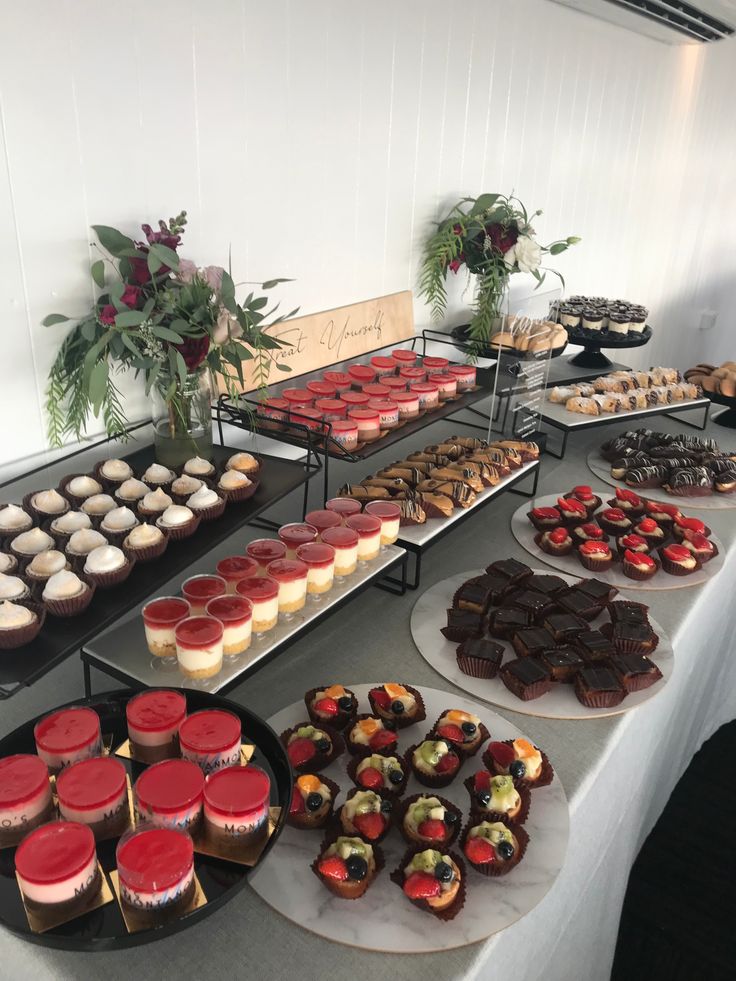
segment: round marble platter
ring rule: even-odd
[[[561,556],[550,555],[539,548],[533,539],[538,533],[527,517],[532,508],[555,506],[560,494],[551,494],[536,498],[520,506],[513,514],[511,520],[511,530],[518,543],[536,559],[560,571],[576,577],[594,577],[626,590],[668,590],[702,585],[719,572],[724,564],[725,547],[715,535],[710,535],[720,554],[703,565],[701,569],[687,576],[677,577],[659,570],[653,578],[645,581],[633,580],[624,575],[619,564],[615,563],[607,571],[595,572],[584,569],[574,551],[567,555]],[[602,497],[605,503],[605,492],[593,488],[593,493]]]
[[[504,684],[500,678],[486,679],[473,678],[460,671],[456,659],[457,642],[448,641],[440,631],[446,624],[446,609],[451,607],[453,597],[461,585],[469,579],[482,574],[484,569],[461,573],[437,583],[424,592],[415,603],[411,617],[411,630],[413,639],[420,653],[433,669],[453,684],[474,696],[505,710],[536,717],[569,720],[585,720],[622,714],[648,701],[661,691],[671,675],[674,667],[674,654],[670,640],[656,621],[650,618],[652,627],[659,637],[657,649],[651,656],[663,675],[662,679],[644,690],[628,694],[621,704],[612,708],[589,708],[578,701],[571,684],[554,685],[551,691],[537,699],[525,701],[516,697]],[[509,641],[491,638],[505,648],[504,662],[518,657]],[[603,615],[591,622],[591,629],[595,629],[608,618]],[[581,578],[562,574],[561,578],[572,585]],[[548,574],[548,570],[534,569],[535,574]]]
[[[601,457],[598,450],[591,450],[587,457],[587,465],[594,475],[611,486],[634,491],[644,498],[674,504],[686,510],[693,509],[723,510],[736,508],[736,493],[726,494],[716,492],[708,496],[702,496],[684,497],[670,494],[661,487],[644,488],[640,491],[628,486],[625,482],[612,477],[610,473],[610,464]]]
[[[268,905],[299,926],[324,938],[361,949],[396,954],[414,954],[436,952],[475,944],[510,926],[534,908],[552,887],[564,863],[569,835],[569,806],[557,773],[551,785],[533,791],[529,816],[524,826],[531,839],[522,862],[505,877],[485,877],[466,864],[466,903],[454,920],[444,923],[413,905],[389,878],[408,846],[395,827],[381,844],[386,864],[364,896],[355,901],[343,900],[329,893],[309,867],[320,849],[324,831],[302,831],[286,825],[276,846],[247,880]],[[436,689],[420,687],[426,709],[426,720],[399,731],[399,752],[421,740],[438,717],[447,709],[458,708],[479,716],[495,741],[524,737],[519,729],[474,700]],[[451,785],[436,792],[423,786],[410,776],[404,797],[422,792],[428,795],[436,793],[456,804],[463,811],[463,827],[469,814],[469,797],[462,781],[482,767],[482,746],[476,756],[465,761]],[[273,715],[268,722],[277,733],[308,718],[302,700]],[[345,771],[351,756],[346,752],[322,772],[340,785],[342,792],[337,799],[338,807],[353,786]],[[366,694],[377,684],[348,686],[360,700],[359,711],[371,711]],[[459,851],[457,843],[448,850]]]

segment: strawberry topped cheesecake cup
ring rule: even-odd
[[[126,706],[126,718],[130,747],[135,759],[147,763],[153,763],[178,756],[179,751],[178,736],[179,727],[186,717],[186,700],[182,692],[171,690],[147,690],[130,699]]]
[[[278,620],[279,608],[279,583],[270,577],[264,575],[241,580],[237,585],[236,589],[237,595],[245,598],[251,603],[252,613],[251,629],[256,638],[262,637],[264,633],[274,628]]]
[[[86,825],[91,829],[97,841],[120,835],[129,824],[131,816],[128,801],[128,788],[126,770],[120,761],[112,757],[97,757],[76,763],[64,769],[57,777],[56,786],[60,814],[63,819]]]
[[[342,518],[337,512],[327,509],[321,509],[308,512],[305,518],[306,523],[317,529],[319,537],[327,528],[339,527],[342,523]]]
[[[15,853],[15,869],[24,903],[29,911],[64,922],[79,915],[91,907],[97,898],[102,881],[98,866],[94,836],[89,827],[71,822],[59,821],[42,825],[26,836]]]
[[[32,754],[17,754],[0,759],[0,848],[8,847],[16,844],[32,830],[50,819],[53,813],[53,807],[48,768],[42,759]]]
[[[296,550],[301,545],[316,541],[318,534],[318,528],[304,522],[300,523],[292,523],[281,526],[278,531],[279,540],[286,546],[286,553],[285,558],[292,560],[296,557]]]
[[[363,513],[346,518],[345,526],[358,534],[358,562],[370,562],[378,556],[381,546],[381,538],[382,520],[374,515]]]
[[[34,728],[34,738],[38,755],[46,764],[51,773],[58,773],[65,767],[82,760],[102,755],[102,740],[99,717],[95,711],[86,707],[74,707],[56,711],[39,721]]]
[[[219,709],[209,709],[196,712],[189,716],[180,727],[179,738],[182,758],[197,764],[206,775],[226,767],[239,765],[241,757],[241,723],[239,718],[231,712]]]
[[[223,657],[228,658],[236,658],[250,647],[252,634],[252,604],[247,598],[239,595],[223,595],[212,600],[207,604],[206,611],[207,616],[213,617],[221,622],[223,627]]]
[[[193,842],[187,833],[173,829],[141,826],[134,831],[122,837],[116,849],[121,904],[152,925],[180,915],[187,909],[195,893]]]
[[[252,575],[265,576],[267,568],[270,562],[286,557],[287,546],[284,542],[278,539],[257,539],[250,542],[246,547],[246,556],[256,561],[258,565],[258,571]]]
[[[182,594],[189,604],[192,616],[202,616],[209,601],[214,598],[225,594],[228,590],[226,581],[222,576],[205,574],[189,577],[182,585]]]
[[[136,812],[141,820],[158,827],[173,828],[193,834],[201,825],[205,779],[202,769],[194,762],[184,759],[173,759],[160,762],[144,770],[135,784],[134,791]]]
[[[144,606],[142,612],[146,640],[149,651],[155,658],[161,658],[163,663],[173,664],[176,659],[176,648],[175,629],[178,623],[191,616],[191,609],[188,601],[180,597],[160,597],[151,601]]]
[[[381,522],[380,541],[382,547],[395,543],[399,535],[401,511],[398,505],[391,502],[381,501],[371,501],[365,507],[365,513],[378,518]]]
[[[204,795],[204,826],[206,839],[224,850],[239,849],[262,840],[268,832],[270,789],[270,780],[266,772],[254,765],[243,767],[237,766],[225,768],[209,776],[205,782]]]
[[[295,613],[304,608],[306,603],[308,576],[309,569],[305,563],[296,559],[281,559],[268,564],[268,576],[278,584],[278,612],[286,619],[290,619]]]
[[[185,676],[196,681],[205,681],[216,674],[221,670],[224,653],[223,649],[224,627],[220,621],[211,616],[194,616],[180,622],[175,629],[176,653],[179,668]]]
[[[322,542],[312,542],[301,546],[297,549],[296,556],[298,560],[306,565],[308,570],[307,581],[307,594],[316,602],[320,601],[324,593],[328,592],[333,586],[335,566],[335,549],[331,546]]]
[[[336,527],[325,530],[322,535],[322,542],[332,547],[335,552],[335,567],[334,574],[336,579],[342,579],[355,572],[357,567],[360,537],[357,531],[349,527]],[[361,515],[351,515],[345,520],[351,520],[355,517],[361,517]],[[350,505],[359,503],[346,498],[341,500],[350,501]]]
[[[216,564],[216,574],[226,581],[226,593],[235,595],[237,583],[243,579],[258,575],[260,568],[259,562],[254,557],[236,555],[224,558]]]

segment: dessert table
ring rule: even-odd
[[[628,874],[638,851],[695,751],[720,725],[736,716],[736,662],[731,653],[733,624],[728,612],[736,581],[735,528],[728,511],[708,511],[708,523],[726,547],[721,574],[700,587],[629,594],[647,602],[673,642],[676,669],[658,697],[619,717],[569,721],[544,719],[500,711],[548,753],[570,802],[570,835],[567,856],[559,878],[541,903],[519,922],[487,941],[444,953],[403,956],[395,944],[392,953],[374,953],[330,943],[278,916],[247,887],[227,906],[191,930],[149,946],[99,955],[70,954],[27,944],[6,933],[0,934],[0,948],[6,976],[44,978],[108,978],[194,976],[205,979],[223,977],[239,969],[266,981],[294,977],[304,981],[336,977],[369,977],[394,981],[419,981],[429,974],[447,979],[509,977],[517,981],[603,981],[609,977]],[[404,681],[419,687],[454,689],[418,653],[411,638],[410,615],[418,594],[393,597],[371,589],[322,623],[276,660],[231,693],[230,697],[266,717],[302,697],[305,690],[317,684]],[[426,556],[423,573],[425,586],[500,558],[530,559],[510,533],[510,519],[519,502],[514,496],[502,495],[489,507],[461,524]],[[0,729],[3,734],[47,707],[82,695],[81,670],[73,661],[62,665],[3,706]],[[589,482],[586,456],[602,437],[596,431],[573,434],[565,460],[543,459],[538,494]],[[273,517],[289,521],[300,507],[298,491],[274,507]],[[427,443],[463,430],[455,421],[427,429]],[[662,415],[647,421],[651,427],[677,433],[679,423]],[[347,465],[335,462],[334,487],[346,479]],[[111,687],[107,679],[92,672],[95,692]],[[678,501],[688,511],[699,514],[692,501]],[[706,435],[718,436],[718,428],[708,423]],[[308,869],[294,869],[294,874],[311,875]],[[470,885],[467,904],[474,902]]]

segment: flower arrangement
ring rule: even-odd
[[[102,256],[92,263],[90,274],[99,293],[92,309],[78,319],[64,340],[50,370],[45,400],[50,445],[61,446],[66,437],[82,438],[90,415],[102,416],[107,434],[125,437],[128,420],[114,376],[128,368],[144,376],[146,394],[155,393],[165,405],[171,437],[186,432],[191,423],[189,394],[192,373],[209,371],[224,379],[228,392],[236,399],[243,382],[243,361],[253,361],[256,383],[265,387],[274,352],[284,345],[265,330],[295,314],[296,310],[265,323],[277,310],[278,304],[267,311],[268,298],[251,292],[241,304],[235,298],[235,284],[229,271],[215,265],[201,268],[177,255],[187,221],[185,211],[154,229],[148,224],[141,225],[146,242],[134,241],[113,227],[93,225],[99,244],[93,243]],[[43,320],[45,327],[68,322],[71,318],[53,313]],[[276,279],[259,284],[265,292],[286,280]],[[278,369],[287,372],[289,367],[275,362]]]
[[[564,284],[561,274],[541,266],[544,254],[557,255],[581,240],[574,235],[542,247],[536,240],[531,221],[543,212],[535,211],[530,217],[521,201],[513,196],[492,193],[460,200],[438,224],[436,230],[427,241],[422,262],[419,293],[429,302],[433,321],[440,321],[446,310],[446,280],[449,271],[455,275],[464,264],[469,273],[476,275],[476,289],[469,335],[477,353],[488,342],[495,320],[501,313],[501,303],[510,275],[520,272],[530,273],[537,281],[536,289],[543,283],[547,272],[557,275]]]

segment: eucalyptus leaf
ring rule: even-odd
[[[101,289],[105,287],[105,266],[104,261],[101,259],[92,263],[90,271],[95,284]]]
[[[93,343],[97,332],[97,325],[95,321],[90,319],[82,323],[80,328],[82,336],[89,344]]]
[[[125,250],[135,249],[135,243],[116,229],[109,226],[101,225],[93,225],[92,227],[96,234],[102,246],[115,257],[121,256]]]
[[[151,250],[146,257],[147,267],[152,276],[155,276],[163,264],[162,260]]]
[[[557,255],[565,251],[568,247],[567,242],[558,242],[560,243],[555,243],[550,246],[549,251],[550,255]]]
[[[271,289],[278,285],[282,283],[295,281],[293,279],[287,278],[277,278],[261,283],[262,289],[266,290]]]
[[[178,344],[183,343],[183,337],[174,331],[162,325],[153,325],[151,329],[154,335],[162,340]]]
[[[150,246],[149,256],[152,253],[159,259],[161,263],[173,270],[179,269],[179,258],[176,252],[168,247],[160,243],[153,243]]]
[[[89,382],[89,396],[93,409],[95,415],[98,415],[107,390],[108,372],[108,364],[106,359],[102,359],[97,362],[92,369]]]
[[[232,278],[229,272],[224,271],[222,275],[220,294],[223,304],[227,306],[226,301],[230,300],[234,300],[235,294],[235,286]]]
[[[115,320],[116,326],[122,328],[139,326],[145,319],[145,315],[142,311],[130,310],[129,309],[117,314]]]
[[[188,370],[185,362],[180,352],[175,349],[170,348],[169,351],[174,351],[174,353],[176,368],[181,386],[183,387],[186,381]]]
[[[50,314],[42,320],[42,326],[53,326],[59,323],[67,322],[71,319],[63,315],[57,314]]]

